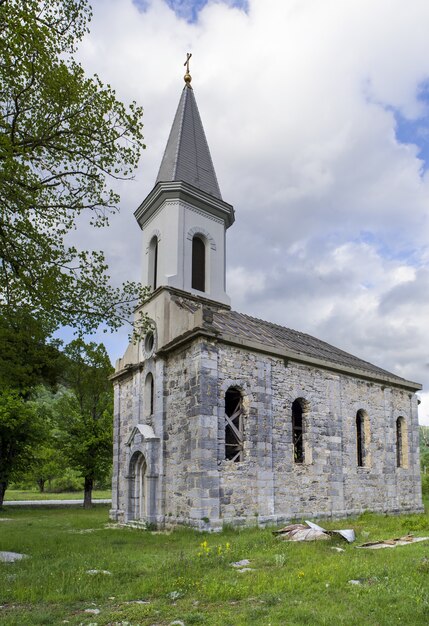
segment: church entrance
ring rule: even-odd
[[[146,475],[147,465],[144,455],[140,452],[136,452],[131,458],[128,477],[128,485],[129,489],[128,494],[128,521],[146,519],[147,514],[146,501]]]

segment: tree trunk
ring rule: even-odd
[[[45,480],[43,479],[38,479],[37,482],[39,488],[39,492],[42,493],[44,493],[45,487]]]
[[[0,509],[3,505],[4,497],[7,487],[8,483],[5,481],[0,481]]]
[[[84,502],[83,506],[85,509],[93,507],[92,506],[92,497],[93,483],[93,479],[88,477],[85,477],[84,484]]]

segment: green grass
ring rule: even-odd
[[[131,529],[107,528],[107,506],[89,510],[19,510],[3,509],[0,516],[0,549],[27,553],[31,558],[15,563],[0,563],[0,622],[3,626],[69,623],[75,625],[166,626],[176,619],[187,625],[234,626],[326,625],[363,626],[406,624],[415,626],[429,624],[429,541],[393,549],[377,550],[357,550],[355,545],[364,541],[401,536],[412,530],[416,535],[429,536],[429,515],[382,516],[366,513],[353,520],[321,523],[331,528],[353,527],[357,534],[357,544],[348,544],[340,540],[299,544],[280,541],[267,529],[226,530],[218,534],[202,534],[184,528],[170,534]],[[249,558],[252,571],[240,573],[230,566],[231,561]],[[89,569],[108,570],[112,575],[86,573]],[[83,611],[95,607],[101,612],[94,616]],[[349,584],[350,579],[360,579],[361,585]],[[333,546],[342,547],[344,552],[332,551]]]
[[[58,500],[79,499],[83,500],[83,491],[56,493],[49,493],[47,492],[41,493],[37,490],[15,490],[7,489],[5,496],[5,501],[44,500]],[[92,495],[93,499],[111,499],[111,490],[93,490]]]

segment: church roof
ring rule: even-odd
[[[233,343],[259,344],[268,353],[271,347],[275,353],[284,355],[285,358],[296,359],[322,366],[349,371],[353,373],[361,372],[368,377],[396,382],[397,385],[411,386],[415,389],[420,389],[421,385],[406,380],[381,368],[344,351],[310,335],[285,327],[249,316],[235,311],[218,309],[213,311],[213,318],[210,325],[220,336],[224,340]]]
[[[217,198],[222,199],[208,145],[199,113],[192,87],[186,84],[183,90],[170,133],[157,178],[156,183],[160,182],[183,181]]]

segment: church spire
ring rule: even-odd
[[[193,296],[203,297],[220,305],[229,306],[230,301],[225,289],[226,231],[234,222],[234,208],[222,200],[204,131],[190,82],[189,64],[190,54],[187,54],[185,83],[156,182],[152,190],[135,212],[135,216],[143,232],[143,284],[150,285],[156,294],[161,289],[174,289]]]
[[[191,77],[189,73],[189,60],[192,55],[188,53],[186,62],[185,84],[175,116],[157,178],[155,183],[162,182],[183,181],[217,198],[222,199],[208,145],[191,84]]]

